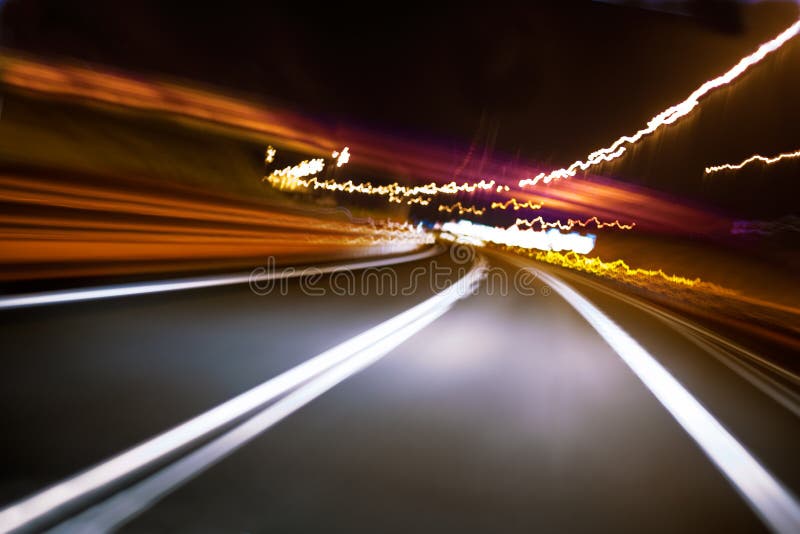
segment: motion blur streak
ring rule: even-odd
[[[607,148],[603,148],[589,154],[585,162],[579,160],[573,163],[568,167],[555,170],[548,173],[541,173],[532,179],[524,179],[519,182],[519,186],[534,185],[541,181],[548,183],[554,179],[570,178],[576,175],[579,170],[583,171],[599,163],[616,159],[624,153],[626,144],[631,145],[665,125],[671,124],[690,113],[699,103],[699,99],[716,89],[729,84],[754,65],[758,63],[771,53],[778,49],[800,32],[800,19],[783,32],[773,39],[761,45],[754,53],[743,58],[733,67],[724,74],[706,82],[693,92],[686,100],[663,111],[650,120],[645,128],[641,129],[631,136],[623,136],[619,138]]]
[[[88,498],[121,483],[169,458],[187,449],[199,440],[213,436],[230,428],[274,400],[354,357],[367,359],[363,366],[369,363],[366,353],[376,358],[381,356],[380,350],[389,350],[448,310],[456,302],[471,295],[484,276],[486,268],[485,260],[479,258],[472,270],[446,290],[357,336],[328,350],[240,395],[178,426],[94,467],[0,511],[0,531],[7,532],[22,529],[34,529],[44,521],[55,519],[53,515],[71,512]],[[297,402],[298,396],[294,401],[288,402],[280,409],[263,413],[221,439],[229,446],[242,440],[242,434],[247,435]],[[322,393],[357,370],[343,376],[336,371],[332,376],[342,377],[317,394]],[[299,393],[299,398],[304,398],[307,393]]]
[[[758,161],[763,163],[766,165],[770,165],[785,159],[791,159],[800,158],[800,150],[789,153],[782,153],[773,157],[766,157],[759,155],[754,155],[737,164],[724,164],[716,166],[705,167],[705,173],[710,174],[725,170],[738,170],[753,162]]]
[[[0,310],[43,305],[59,304],[73,302],[175,291],[240,284],[256,281],[261,282],[273,279],[295,278],[311,274],[330,273],[398,264],[423,259],[441,252],[440,248],[432,246],[429,250],[394,258],[335,265],[326,265],[304,268],[289,268],[273,273],[267,272],[256,274],[256,271],[244,273],[145,283],[135,283],[93,288],[55,291],[20,295],[0,296]]]
[[[792,533],[800,531],[800,505],[785,487],[776,479],[650,354],[614,322],[586,299],[561,280],[537,270],[538,275],[575,309],[600,335],[614,350],[718,467],[752,508],[770,528],[779,533]]]
[[[713,293],[730,295],[736,292],[704,281],[698,278],[692,279],[679,276],[666,274],[662,269],[650,270],[630,267],[621,259],[610,262],[606,262],[598,257],[590,258],[571,252],[563,253],[552,251],[534,253],[531,257],[544,262],[597,275],[602,277],[637,283],[649,279],[655,279],[682,286],[686,286],[697,289],[706,289]]]
[[[62,98],[72,98],[191,118],[213,125],[222,124],[262,143],[308,154],[316,158],[327,158],[346,141],[352,154],[358,154],[359,164],[416,180],[455,176],[449,162],[452,153],[429,144],[411,142],[343,126],[334,130],[321,121],[314,121],[296,114],[237,100],[223,94],[210,93],[193,87],[183,87],[156,79],[144,79],[141,74],[124,76],[97,65],[86,67],[20,57],[6,49],[0,52],[0,81],[9,86]],[[678,203],[651,190],[606,179],[602,181],[568,181],[558,187],[538,188],[534,199],[524,191],[511,192],[507,185],[495,191],[507,200],[513,195],[519,201],[546,202],[546,206],[577,217],[597,217],[603,219],[634,219],[641,228],[662,232],[728,234],[731,222],[726,218]],[[500,160],[491,160],[479,168],[468,167],[458,174],[475,183],[487,176],[534,176],[541,168]],[[464,213],[483,214],[485,208],[460,206]],[[440,211],[459,212],[459,206],[450,206]],[[423,196],[414,202],[424,205],[428,202]],[[265,161],[276,156],[270,152],[265,155]]]
[[[602,222],[596,217],[589,218],[583,221],[574,219],[568,219],[566,223],[557,220],[550,222],[545,221],[540,215],[537,218],[530,220],[519,218],[516,221],[515,226],[526,226],[532,228],[539,224],[540,229],[551,228],[558,228],[562,230],[572,230],[576,225],[586,229],[590,223],[594,223],[598,229],[607,228],[616,228],[622,230],[632,230],[636,223],[627,224],[623,224],[618,220],[610,222]]]
[[[94,182],[82,183],[61,182],[50,178],[0,175],[0,194],[6,206],[0,217],[0,246],[6,253],[0,257],[0,280],[11,280],[134,272],[138,269],[152,271],[184,271],[190,266],[232,271],[276,255],[300,262],[318,261],[319,257],[370,256],[411,252],[432,241],[432,237],[413,225],[384,222],[361,224],[281,210],[276,207],[242,201],[228,197],[197,193],[167,186],[138,188]],[[313,235],[304,232],[310,227],[317,229]]]

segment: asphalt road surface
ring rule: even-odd
[[[555,286],[563,282],[638,342],[777,483],[793,514],[800,485],[800,462],[797,458],[800,425],[789,401],[679,330],[615,294],[579,277],[551,269],[527,284],[525,294],[512,288],[521,261],[490,256],[494,282],[484,281],[476,295],[457,300],[373,363],[322,392],[213,465],[204,466],[173,490],[154,499],[116,526],[126,532],[754,532],[791,527],[773,521],[782,514],[752,503],[752,474],[726,472],[717,441],[702,447],[696,436],[715,426],[679,420],[689,408],[657,397],[645,371],[639,371]],[[210,409],[426,301],[437,292],[429,282],[435,269],[448,282],[463,277],[472,265],[446,254],[395,266],[400,289],[416,278],[417,291],[389,296],[375,285],[364,294],[312,296],[295,280],[286,283],[286,294],[255,295],[246,284],[1,311],[0,332],[4,369],[1,375],[0,505],[4,508]],[[498,285],[501,271],[510,282],[508,292]],[[96,495],[89,504],[101,504],[108,495]],[[329,288],[330,277],[322,277],[317,286]]]

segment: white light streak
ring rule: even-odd
[[[464,219],[457,222],[447,222],[442,225],[441,230],[457,237],[459,242],[478,244],[487,242],[530,249],[559,251],[566,250],[582,254],[588,254],[594,248],[596,236],[589,234],[584,236],[576,232],[565,234],[554,228],[546,231],[522,230],[516,225],[506,228],[501,228],[478,224]]]
[[[771,53],[775,51],[800,32],[800,19],[776,37],[760,46],[755,52],[743,58],[734,66],[724,74],[707,81],[694,91],[683,101],[663,111],[648,121],[647,125],[632,135],[620,137],[609,146],[595,151],[588,155],[585,161],[578,160],[565,168],[555,170],[548,173],[541,173],[534,178],[521,180],[518,186],[534,185],[541,181],[548,183],[554,179],[561,179],[575,176],[578,171],[583,171],[602,162],[611,161],[621,156],[626,150],[625,145],[631,145],[664,126],[671,124],[692,112],[699,104],[699,100],[717,88],[728,85],[750,68],[758,63]]]

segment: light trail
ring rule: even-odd
[[[389,201],[395,203],[418,204],[424,206],[430,205],[434,196],[441,195],[455,195],[461,193],[473,193],[477,191],[492,191],[501,192],[510,190],[509,186],[496,184],[495,180],[481,180],[477,182],[459,184],[454,181],[441,185],[434,182],[413,186],[408,186],[395,182],[385,185],[374,185],[370,182],[356,182],[349,180],[343,182],[332,179],[322,180],[315,176],[324,170],[325,163],[323,159],[304,160],[296,165],[272,172],[262,179],[278,189],[291,191],[323,189],[327,191],[380,196],[387,197]],[[542,208],[542,204],[531,201],[519,202],[515,197],[503,202],[492,201],[490,208],[504,210],[511,208],[516,211],[523,209],[537,210]],[[467,207],[460,202],[450,205],[440,205],[438,211],[445,211],[451,213],[456,211],[460,214],[470,213],[476,215],[483,215],[487,208]],[[340,159],[336,166],[340,166],[341,158],[346,155],[346,162],[350,157],[346,146],[341,154],[337,151],[332,152],[332,157]]]
[[[600,335],[703,451],[735,488],[755,513],[774,531],[780,533],[792,533],[800,531],[800,505],[788,489],[778,480],[682,385],[645,349],[616,323],[571,287],[559,279],[537,269],[535,273],[576,310]]]
[[[400,203],[404,202],[408,205],[419,204],[425,206],[431,203],[431,197],[438,195],[455,195],[461,193],[472,193],[479,190],[489,191],[497,189],[497,191],[508,190],[507,186],[499,185],[493,180],[458,184],[454,181],[440,185],[434,182],[413,186],[406,186],[396,182],[385,185],[374,185],[370,182],[356,182],[349,180],[342,182],[331,179],[321,180],[316,176],[325,169],[324,159],[319,159],[305,160],[296,165],[272,172],[263,179],[275,188],[286,191],[311,190],[323,189],[327,191],[380,196],[387,197],[390,202]],[[336,167],[340,167],[350,160],[349,148],[345,147],[342,152],[334,151],[331,156],[337,159]],[[267,155],[271,154],[274,158],[274,149],[268,146]],[[515,209],[519,209],[514,199]]]
[[[312,399],[380,357],[447,311],[456,302],[471,295],[484,276],[486,269],[485,260],[479,259],[471,271],[444,291],[380,324],[221,404],[174,428],[72,477],[62,481],[0,511],[0,533],[21,530],[39,530],[48,520],[59,519],[75,511],[88,497],[112,490],[122,482],[147,472],[151,468],[209,437],[217,439],[144,481],[157,479],[162,472],[175,473],[171,466],[181,466],[177,471],[185,474],[186,461],[195,466],[194,473],[202,470],[245,443]],[[224,455],[208,454],[209,448],[219,451],[220,441],[226,443]],[[198,454],[207,460],[197,464]],[[305,394],[310,389],[318,393],[310,396]],[[312,385],[327,384],[320,390]],[[270,404],[283,396],[277,404]],[[364,365],[353,366],[354,361]],[[119,509],[112,506],[111,512]]]
[[[476,206],[464,206],[460,201],[450,205],[438,205],[438,211],[451,213],[456,212],[460,215],[467,214],[472,214],[480,216],[484,215],[488,209],[495,210],[505,210],[512,209],[516,211],[523,209],[537,210],[542,208],[544,204],[536,203],[532,201],[520,202],[513,198],[505,202],[492,202],[489,208],[479,208]]]
[[[486,212],[486,208],[478,208],[474,206],[463,206],[461,202],[457,202],[454,204],[449,206],[447,205],[441,205],[437,208],[439,212],[446,212],[451,213],[455,211],[460,215],[470,213],[478,216],[482,215]]]
[[[433,182],[421,185],[411,186],[406,186],[396,182],[385,185],[374,185],[370,182],[356,182],[349,180],[342,182],[331,179],[321,180],[311,174],[317,174],[324,169],[315,166],[316,173],[308,174],[303,174],[304,169],[295,169],[296,166],[274,172],[263,179],[279,189],[294,191],[308,189],[316,190],[320,189],[335,192],[353,193],[388,197],[390,201],[395,202],[419,203],[426,205],[431,200],[423,198],[438,195],[454,195],[465,192],[470,193],[480,190],[489,191],[495,189],[497,183],[493,180],[459,184],[452,182],[440,185]],[[311,160],[314,162],[323,160]]]
[[[252,203],[214,195],[198,195],[164,184],[155,190],[125,187],[115,181],[93,182],[73,182],[39,177],[0,175],[0,196],[10,208],[0,214],[0,257],[0,279],[7,281],[27,279],[85,277],[213,270],[225,272],[254,265],[273,255],[296,262],[312,261],[321,257],[359,257],[408,252],[430,242],[433,238],[421,228],[387,221],[343,221],[331,214],[281,212],[259,203]]]
[[[737,164],[725,164],[714,166],[705,167],[705,173],[710,174],[726,170],[739,170],[749,164],[757,161],[762,163],[766,166],[773,164],[786,159],[793,159],[800,158],[800,150],[788,153],[782,153],[772,157],[766,157],[759,155],[754,155]]]
[[[582,254],[590,253],[595,245],[595,235],[581,235],[576,232],[565,234],[556,229],[551,229],[547,231],[521,230],[515,226],[504,228],[494,227],[475,223],[465,220],[460,220],[456,222],[448,222],[442,225],[440,235],[451,241],[470,244],[478,246],[483,246],[487,243],[516,247],[526,250],[559,251],[565,250]]]
[[[610,222],[602,222],[596,217],[592,217],[582,221],[575,219],[568,219],[566,223],[557,220],[550,222],[545,221],[541,215],[531,220],[521,218],[517,218],[514,226],[526,226],[533,229],[538,223],[540,229],[555,228],[566,231],[571,230],[576,226],[586,228],[593,222],[598,229],[607,228],[617,228],[621,230],[632,230],[636,223],[627,224],[623,224],[618,220]]]
[[[107,72],[99,65],[79,66],[68,63],[51,63],[14,56],[9,50],[0,54],[0,80],[7,85],[45,94],[157,113],[229,126],[257,136],[259,142],[295,152],[313,154],[314,158],[328,157],[347,140],[351,155],[357,146],[359,162],[372,168],[400,169],[416,177],[433,177],[452,176],[452,170],[447,163],[450,153],[418,144],[402,142],[353,129],[330,131],[325,125],[282,110],[267,108],[221,94],[206,92],[198,88],[175,85],[166,81]],[[619,183],[613,186],[582,182],[574,184],[569,191],[552,189],[548,193],[548,206],[559,204],[562,212],[568,213],[572,210],[584,214],[588,198],[593,198],[591,205],[609,206],[614,202],[614,210],[586,214],[609,218],[636,218],[640,223],[674,227],[682,232],[694,233],[699,222],[707,222],[710,217],[698,211],[650,198],[647,213],[633,213],[639,206],[633,202],[640,194],[624,189]],[[474,169],[473,176],[500,176],[507,162],[491,162],[490,171],[483,174]],[[494,190],[499,193],[511,191],[507,185],[498,185]],[[420,199],[412,202],[424,205],[428,197],[419,194]],[[264,153],[264,163],[271,164],[268,160],[270,156]],[[529,171],[514,171],[528,176]],[[604,195],[602,202],[597,200],[597,195]],[[412,195],[406,198],[417,199]]]
[[[546,173],[540,173],[534,178],[520,180],[519,186],[535,185],[541,181],[548,183],[554,179],[563,179],[575,176],[578,171],[584,171],[591,167],[600,163],[614,160],[621,156],[626,150],[626,145],[632,145],[664,126],[671,124],[692,112],[698,105],[701,98],[718,88],[728,85],[771,53],[775,51],[800,32],[800,19],[788,28],[771,40],[763,44],[753,53],[743,58],[734,66],[722,75],[705,82],[682,102],[663,111],[648,121],[647,125],[632,135],[620,137],[609,146],[595,151],[588,155],[586,161],[577,160],[569,166]]]
[[[612,262],[607,262],[598,257],[587,257],[571,252],[563,253],[555,251],[533,252],[523,249],[517,249],[516,251],[540,261],[555,265],[641,286],[647,286],[647,282],[666,282],[673,285],[685,288],[691,288],[721,295],[730,296],[736,295],[735,291],[704,281],[699,278],[692,279],[680,276],[667,274],[662,269],[654,270],[632,268],[621,258]]]
[[[512,198],[505,202],[491,202],[491,209],[507,210],[509,206],[513,207],[513,211],[517,211],[521,209],[526,209],[537,210],[542,208],[543,204],[539,203],[535,203],[532,201],[520,202],[515,199],[516,198]]]

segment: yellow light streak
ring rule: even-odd
[[[521,203],[514,198],[504,202],[492,202],[488,209],[495,210],[505,210],[512,209],[516,211],[523,209],[537,210],[542,208],[543,204],[530,201],[523,202]],[[479,208],[475,206],[465,206],[459,201],[454,204],[448,205],[440,205],[437,211],[451,213],[456,211],[460,214],[471,213],[479,216],[486,214],[487,208]]]
[[[534,219],[530,220],[521,218],[517,218],[514,226],[526,226],[530,228],[534,228],[538,224],[542,230],[548,228],[556,228],[566,231],[572,230],[576,225],[586,229],[590,223],[594,223],[598,229],[613,227],[623,230],[632,230],[636,223],[626,224],[622,224],[618,219],[611,222],[602,222],[596,217],[592,217],[583,221],[569,218],[566,223],[557,220],[550,222],[545,221],[541,215]]]
[[[766,157],[759,155],[754,155],[737,164],[724,164],[716,166],[710,166],[705,168],[705,173],[708,174],[719,172],[725,170],[739,170],[749,164],[757,161],[762,163],[765,165],[770,165],[785,159],[791,159],[800,158],[800,150],[789,153],[782,153],[773,157]]]
[[[738,292],[697,278],[692,279],[680,276],[668,274],[661,269],[655,270],[632,268],[622,259],[607,262],[598,257],[588,257],[572,252],[563,253],[554,251],[532,251],[514,247],[514,251],[547,263],[604,277],[639,286],[646,286],[650,283],[656,283],[665,282],[671,285],[702,290],[722,295],[734,295]]]
[[[418,197],[406,200],[406,204],[410,205],[415,204],[419,204],[423,206],[427,206],[431,203],[431,199],[428,198]],[[391,201],[399,203],[402,203],[403,199],[396,197],[391,197],[390,200]]]
[[[506,210],[512,205],[514,211],[527,208],[533,210],[537,210],[542,208],[543,204],[539,203],[535,203],[532,201],[528,201],[520,203],[515,198],[511,198],[511,199],[505,202],[492,202],[491,209],[495,209]]]
[[[562,179],[575,176],[579,170],[584,171],[593,166],[605,161],[609,161],[619,158],[625,151],[625,145],[632,145],[646,136],[651,134],[663,126],[671,124],[690,113],[698,105],[701,98],[718,88],[728,85],[754,65],[758,63],[771,53],[778,49],[800,32],[800,19],[776,37],[760,46],[755,52],[743,58],[733,67],[722,75],[705,82],[682,102],[663,111],[648,121],[646,127],[639,130],[632,136],[623,136],[619,138],[608,147],[597,150],[588,155],[586,161],[577,160],[569,166],[546,173],[541,173],[534,178],[520,180],[519,186],[534,185],[542,181],[547,184],[554,179]]]
[[[457,211],[460,216],[466,213],[471,213],[477,215],[482,215],[486,212],[486,208],[478,208],[474,206],[463,206],[460,201],[450,206],[446,205],[440,205],[437,210],[440,212],[444,211],[450,213]]]

